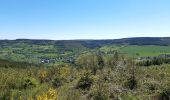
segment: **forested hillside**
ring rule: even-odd
[[[38,40],[25,39],[9,40],[0,40],[0,42],[1,46],[10,45],[18,43],[23,43],[39,45],[48,44],[59,46],[66,47],[67,45],[80,46],[80,45],[85,47],[88,48],[92,48],[99,47],[105,45],[121,44],[136,45],[161,45],[159,46],[166,45],[170,45],[170,37],[138,37],[134,38],[126,38],[118,39],[102,40]]]

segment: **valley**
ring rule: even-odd
[[[16,100],[20,99],[21,100],[29,99],[42,100],[48,99],[55,100],[168,100],[170,91],[170,47],[169,40],[164,38],[156,38],[157,43],[150,43],[151,39],[155,40],[155,38],[138,38],[136,41],[136,38],[125,38],[127,39],[109,40],[65,40],[61,41],[47,40],[30,40],[26,39],[12,40],[0,40],[0,99],[8,99],[12,98]]]

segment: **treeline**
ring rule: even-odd
[[[137,62],[137,65],[141,66],[145,66],[158,65],[166,64],[170,64],[170,58],[165,58],[157,57],[152,58],[154,59],[149,59]]]
[[[88,69],[92,70],[93,74],[96,74],[96,72],[99,68],[100,70],[103,69],[105,67],[109,67],[113,69],[116,65],[117,67],[117,65],[121,58],[118,52],[116,51],[111,54],[106,54],[102,52],[98,51],[94,51],[96,52],[88,52],[80,55],[76,60],[76,66],[77,66],[84,69],[88,70]]]
[[[23,68],[30,67],[34,67],[38,66],[38,65],[25,62],[18,62],[6,60],[0,59],[0,67],[11,68]],[[40,65],[39,64],[39,66],[40,66]]]

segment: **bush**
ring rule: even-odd
[[[23,87],[24,89],[28,88],[32,88],[37,86],[38,85],[38,81],[34,78],[28,78],[24,79],[24,82],[22,84],[21,90]]]
[[[138,97],[129,93],[121,95],[121,100],[140,100]]]
[[[90,77],[88,73],[86,73],[83,77],[82,76],[78,82],[77,87],[78,88],[85,90],[85,89],[89,90],[93,83],[93,79]]]
[[[36,100],[57,100],[58,96],[58,92],[55,90],[51,88],[46,92],[42,93],[41,95],[37,95],[36,98]]]
[[[67,100],[80,100],[80,95],[81,97],[80,91],[73,89],[69,89],[67,94],[66,97]]]
[[[160,92],[159,100],[170,100],[170,88],[166,89],[165,88],[162,92],[161,94]]]
[[[99,90],[99,91],[96,92],[93,97],[94,100],[108,100],[108,95],[103,92]]]
[[[40,69],[38,73],[38,76],[41,82],[41,83],[45,82],[45,81],[47,77],[47,71],[44,69]]]
[[[95,90],[91,93],[93,94],[89,94],[93,97],[93,100],[108,100],[109,98],[110,93],[108,92],[110,92],[108,88],[109,88],[108,85],[108,84],[103,83],[102,80],[99,80],[93,89]]]
[[[53,80],[52,81],[53,86],[57,87],[57,88],[61,86],[63,83],[62,79],[57,77],[58,78],[56,78]]]
[[[124,84],[125,87],[131,89],[132,90],[136,88],[137,88],[137,81],[134,76],[131,76]]]
[[[144,83],[144,85],[146,88],[147,89],[151,91],[153,91],[157,89],[157,84],[151,83]]]

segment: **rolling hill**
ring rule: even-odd
[[[51,62],[56,61],[63,61],[70,62],[74,61],[72,59],[78,57],[76,56],[83,52],[92,50],[96,51],[97,49],[101,49],[105,50],[102,52],[108,52],[112,49],[113,50],[115,50],[115,48],[122,48],[119,51],[126,54],[131,55],[135,53],[141,56],[157,56],[161,54],[170,54],[169,50],[170,50],[169,46],[170,44],[170,37],[136,37],[132,38],[113,39],[101,40],[46,40],[26,39],[6,40],[0,40],[0,59],[4,59],[14,61],[28,62],[32,63],[43,62],[49,62],[49,59]]]
[[[19,43],[35,44],[38,45],[45,45],[49,44],[54,45],[60,47],[75,47],[73,46],[77,47],[94,48],[103,46],[104,45],[118,44],[119,45],[125,44],[130,45],[156,45],[165,46],[170,45],[170,37],[133,37],[135,38],[130,38],[114,39],[98,40],[47,40],[25,39],[8,40],[0,40],[0,44],[1,46],[14,44]]]

